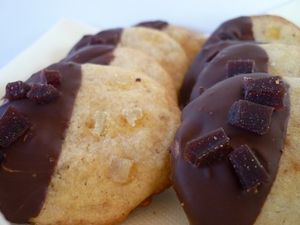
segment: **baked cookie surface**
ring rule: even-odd
[[[74,110],[58,164],[50,184],[46,200],[40,215],[32,221],[38,224],[114,224],[123,220],[135,208],[143,201],[154,193],[161,191],[169,185],[169,164],[168,147],[173,139],[174,133],[178,125],[179,113],[175,103],[159,85],[146,75],[113,67],[98,66],[89,64],[82,67],[83,80],[75,104]]]
[[[148,21],[137,24],[137,26],[141,26],[159,30],[167,34],[179,43],[183,48],[189,60],[189,64],[192,62],[204,43],[206,39],[206,37],[202,34],[193,31],[181,26],[174,25],[164,21],[161,21],[157,20],[159,21]]]

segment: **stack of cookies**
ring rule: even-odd
[[[7,84],[4,104],[0,108],[1,115],[0,124],[0,210],[8,220],[15,223],[54,224],[70,225],[81,224],[115,224],[124,220],[133,209],[148,202],[152,195],[160,192],[170,186],[170,164],[169,149],[180,121],[180,112],[177,102],[177,94],[188,66],[202,45],[203,37],[182,27],[174,26],[162,21],[142,22],[131,28],[105,30],[93,35],[86,35],[73,47],[64,59],[34,74],[26,81],[16,81]]]
[[[109,225],[121,223],[135,207],[148,205],[151,196],[161,192],[173,184],[191,225],[278,225],[299,223],[300,155],[297,148],[299,144],[300,80],[300,29],[282,18],[274,16],[239,17],[224,23],[204,42],[203,36],[187,29],[160,21],[143,22],[128,28],[115,28],[82,37],[62,60],[35,73],[26,81],[16,81],[7,84],[3,103],[0,108],[0,210],[9,221],[16,223],[30,223],[40,225]]]
[[[195,59],[186,76],[180,94],[180,105],[183,109],[180,128],[178,129],[172,149],[172,174],[173,184],[191,225],[269,225],[298,224],[300,218],[299,214],[300,200],[299,196],[300,184],[299,117],[300,107],[300,53],[300,28],[280,17],[270,16],[255,16],[253,17],[240,17],[226,22],[219,26],[208,39]]]

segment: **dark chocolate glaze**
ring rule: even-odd
[[[194,86],[198,76],[208,63],[214,59],[218,54],[221,51],[225,48],[232,45],[239,44],[242,42],[240,41],[220,41],[218,42],[213,44],[205,45],[201,50],[194,60],[188,71],[185,76],[183,83],[181,87],[179,98],[179,102],[180,108],[184,108],[184,107],[189,101],[190,97],[193,87]]]
[[[112,60],[113,60],[114,56],[113,52],[116,46],[112,45],[103,45],[99,44],[101,45],[92,45],[86,46],[81,48],[69,55],[64,59],[63,58],[63,62],[73,62],[82,64],[87,63],[97,64],[104,65],[109,65]]]
[[[17,223],[24,223],[29,222],[31,218],[38,216],[44,202],[49,184],[61,152],[62,146],[74,106],[75,99],[81,83],[81,70],[79,65],[71,63],[61,63],[52,65],[47,68],[60,71],[62,77],[61,84],[56,88],[61,92],[61,96],[56,100],[48,104],[42,105],[38,105],[26,99],[7,102],[0,107],[0,115],[2,115],[9,106],[13,106],[30,120],[32,126],[28,132],[9,147],[1,150],[5,155],[5,159],[0,168],[0,210],[9,221]],[[40,71],[29,78],[25,83],[37,83],[41,82]]]
[[[240,17],[229,20],[221,24],[212,34],[206,42],[205,45],[207,45],[215,43],[219,41],[230,40],[249,41],[253,41],[254,39],[252,28],[252,24],[251,17],[247,17],[243,16],[244,17]]]
[[[116,29],[111,29],[102,31],[94,35],[85,35],[82,39],[78,41],[70,51],[68,55],[70,55],[72,54],[79,49],[90,45],[116,45],[119,43],[122,33],[123,29],[121,28],[114,28]]]
[[[194,60],[184,79],[183,84],[180,91],[179,102],[180,107],[183,108],[189,101],[190,94],[200,72],[202,71],[206,64],[206,62],[211,60],[217,55],[219,51],[230,45],[237,43],[240,41],[254,41],[254,38],[252,30],[252,23],[250,17],[239,17],[234,19],[226,21],[219,26],[213,33],[206,42],[202,50],[198,54]]]
[[[138,26],[150,28],[154,29],[161,30],[165,28],[169,25],[168,22],[159,20],[154,20],[156,21],[148,21],[139,23],[135,26]]]
[[[228,60],[241,59],[251,59],[255,61],[254,72],[268,72],[268,55],[258,44],[245,42],[245,43],[236,44],[223,49],[202,71],[198,76],[190,97],[190,101],[194,99],[199,96],[201,92],[199,94],[199,89],[203,88],[205,89],[210,87],[222,80],[227,79],[227,67],[226,67]]]
[[[261,136],[229,125],[227,121],[227,113],[232,103],[242,98],[243,84],[243,77],[246,76],[258,78],[269,76],[266,74],[251,74],[247,75],[242,75],[227,79],[219,83],[207,90],[200,96],[192,102],[187,105],[183,111],[181,128],[177,131],[175,143],[172,149],[172,173],[173,184],[176,191],[187,215],[191,225],[253,225],[262,208],[265,201],[269,193],[276,176],[286,134],[287,124],[289,113],[289,98],[287,94],[285,97],[285,106],[283,110],[274,112],[269,132],[265,135]],[[198,168],[187,162],[183,158],[182,152],[187,142],[193,139],[211,132],[219,127],[223,128],[230,139],[230,143],[234,147],[244,144],[250,146],[267,171],[269,176],[268,181],[260,186],[257,193],[253,192],[246,192],[242,191],[240,184],[228,159],[214,164],[208,167]]]

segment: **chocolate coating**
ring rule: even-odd
[[[212,61],[218,54],[221,51],[225,48],[232,45],[238,44],[242,43],[239,41],[221,41],[213,44],[205,45],[198,54],[194,60],[192,64],[186,74],[180,91],[179,98],[179,104],[182,109],[189,101],[190,97],[193,87],[194,86],[198,76],[210,61]]]
[[[194,86],[190,98],[191,101],[200,95],[198,89],[201,87],[208,88],[212,86],[218,82],[228,78],[227,73],[227,63],[229,60],[240,59],[249,59],[255,61],[254,72],[268,72],[268,55],[258,44],[245,42],[245,43],[236,44],[228,47],[222,50],[202,71],[198,76],[197,81]]]
[[[6,102],[5,104],[0,107],[0,115],[2,115],[9,106],[12,106],[29,119],[32,125],[30,129],[23,137],[19,139],[7,148],[1,149],[5,154],[5,159],[0,168],[0,210],[9,221],[17,223],[24,223],[29,222],[31,218],[35,217],[39,214],[44,202],[49,184],[61,152],[62,146],[74,106],[75,99],[81,83],[81,70],[79,65],[71,63],[60,63],[49,66],[48,69],[60,71],[61,77],[61,84],[57,87],[61,94],[59,98],[48,104],[42,105],[38,105],[27,99]],[[41,71],[30,77],[25,83],[32,84],[41,82]]]
[[[64,59],[63,58],[63,62],[73,62],[82,64],[87,63],[97,64],[104,65],[109,65],[111,61],[112,61],[114,57],[113,52],[115,48],[115,46],[111,45],[89,45],[91,46],[86,46],[79,49],[78,50],[73,52]]]
[[[78,41],[70,51],[68,55],[70,55],[72,54],[79,49],[90,45],[115,45],[115,46],[119,43],[122,33],[123,29],[121,28],[114,28],[116,29],[111,29],[102,31],[94,35],[85,35],[82,39]]]
[[[215,43],[219,41],[230,40],[249,41],[253,41],[254,39],[252,28],[252,24],[251,17],[247,17],[244,16],[236,18],[227,21],[223,23],[217,28],[206,42],[205,45],[211,44]]]
[[[271,188],[276,176],[280,159],[284,144],[290,107],[288,94],[285,97],[285,106],[282,111],[277,111],[273,114],[269,132],[265,135],[261,136],[229,125],[227,121],[227,113],[232,104],[236,101],[242,98],[244,76],[256,78],[269,76],[266,74],[247,74],[233,77],[216,84],[192,102],[187,105],[183,111],[181,127],[177,131],[175,142],[172,152],[172,178],[174,187],[178,195],[180,200],[183,204],[191,225],[231,225],[235,224],[244,225],[253,225],[262,208]],[[255,153],[258,158],[265,168],[269,176],[268,181],[260,186],[257,193],[253,192],[246,192],[242,190],[228,159],[204,168],[197,168],[184,160],[182,152],[188,141],[204,135],[220,127],[223,128],[230,139],[230,143],[234,148],[246,143]]]
[[[138,26],[145,27],[154,29],[159,30],[161,30],[165,28],[169,25],[168,22],[159,20],[154,20],[156,21],[147,21],[139,23],[135,26]]]
[[[179,102],[180,107],[183,108],[189,101],[191,92],[194,85],[196,81],[198,76],[205,66],[207,62],[211,61],[221,50],[231,45],[237,44],[241,41],[254,41],[251,18],[249,17],[239,17],[234,19],[226,21],[219,26],[213,33],[206,42],[202,49],[198,54],[194,60],[184,79],[182,87],[180,91]]]

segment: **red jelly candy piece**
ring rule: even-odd
[[[33,101],[38,104],[46,104],[51,102],[57,99],[60,95],[59,91],[52,85],[44,84],[33,84],[30,91],[27,94],[27,98]]]
[[[54,70],[47,69],[43,70],[41,74],[42,78],[45,82],[46,84],[50,84],[54,86],[54,87],[58,87],[61,83],[61,75],[59,71],[55,70]]]
[[[226,134],[223,128],[219,128],[204,136],[194,139],[188,142],[185,147],[184,152],[184,158],[188,161],[194,165],[198,167],[212,164],[214,162],[224,158],[231,150],[229,143],[229,139]]]
[[[285,85],[282,79],[278,76],[273,76],[269,77],[261,78],[258,79],[247,77],[244,78],[244,98],[247,100],[257,103],[274,107],[275,109],[279,109],[283,107],[283,103],[284,97],[286,93]]]
[[[255,62],[254,60],[246,59],[241,59],[239,60],[229,60],[227,63],[227,76],[230,77],[241,74],[253,73],[254,71]]]
[[[243,189],[243,190],[250,191],[254,189],[258,189],[256,188],[262,184],[262,183],[267,181],[268,175],[265,169],[248,145],[242,145],[234,149],[229,155],[229,159],[232,165],[241,185]]]
[[[5,112],[1,118],[0,121],[0,147],[8,147],[20,137],[24,135],[26,131],[30,128],[30,123],[28,119],[23,115],[17,111],[14,107],[9,107]]]
[[[251,101],[244,100],[240,100],[235,102],[234,102],[229,111],[228,120],[229,124],[252,132],[257,134],[262,135],[267,133],[270,127],[271,119],[274,108],[272,107],[262,105],[250,102]]]
[[[9,99],[10,100],[17,100],[26,98],[26,95],[30,89],[30,85],[27,84],[21,81],[15,81],[17,82],[12,82],[7,84],[6,87],[6,91],[5,98]]]

